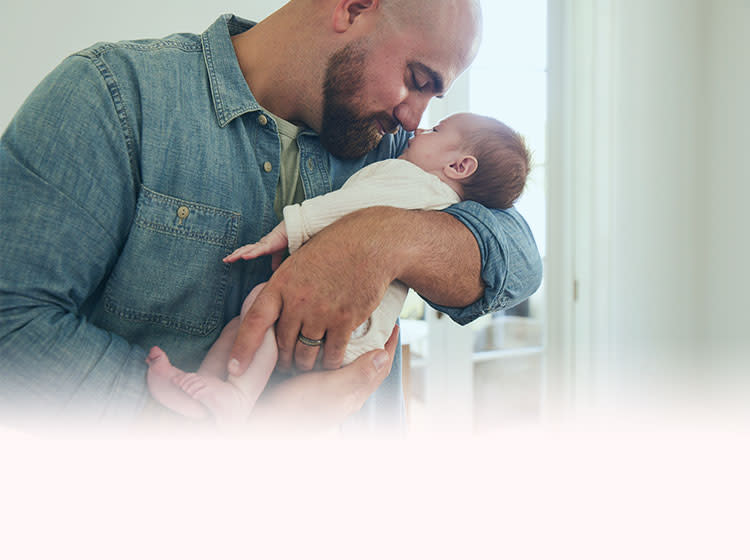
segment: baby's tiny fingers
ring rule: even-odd
[[[239,257],[239,252],[240,252],[242,248],[239,248],[223,258],[223,262],[232,262],[236,261]]]
[[[254,244],[250,245],[244,246],[236,250],[232,253],[223,259],[224,262],[234,262],[241,258],[242,259],[247,260],[253,258],[258,251],[257,245]]]

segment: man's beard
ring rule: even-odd
[[[346,159],[353,159],[361,157],[376,147],[382,137],[376,116],[384,128],[386,133],[396,131],[398,124],[389,114],[361,116],[357,102],[363,102],[361,95],[364,85],[364,69],[368,52],[363,45],[363,40],[358,40],[351,43],[331,55],[328,61],[323,91],[323,111],[320,138],[322,145],[335,157]]]

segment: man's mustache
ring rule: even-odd
[[[400,126],[400,122],[387,114],[383,114],[376,117],[376,121],[382,126],[383,130],[386,134],[392,134],[398,131]]]

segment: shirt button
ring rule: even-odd
[[[271,172],[272,170],[272,165],[270,162],[266,161],[263,165],[264,170],[267,172]]]
[[[307,166],[310,171],[312,171],[314,166],[313,158],[308,158],[307,161]]]
[[[188,217],[188,216],[190,212],[189,208],[185,206],[180,206],[177,211],[177,216],[182,220],[183,220]]]
[[[266,126],[267,122],[268,124],[268,120],[267,118],[264,114],[260,114],[258,118],[258,123],[262,126]]]

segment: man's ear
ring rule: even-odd
[[[379,7],[379,0],[339,0],[334,10],[333,19],[334,30],[339,33],[347,31],[355,22],[359,16],[367,12],[373,11]]]
[[[462,155],[457,160],[450,164],[446,165],[443,171],[448,178],[459,180],[466,179],[474,173],[478,167],[478,161],[474,156],[468,155]]]

